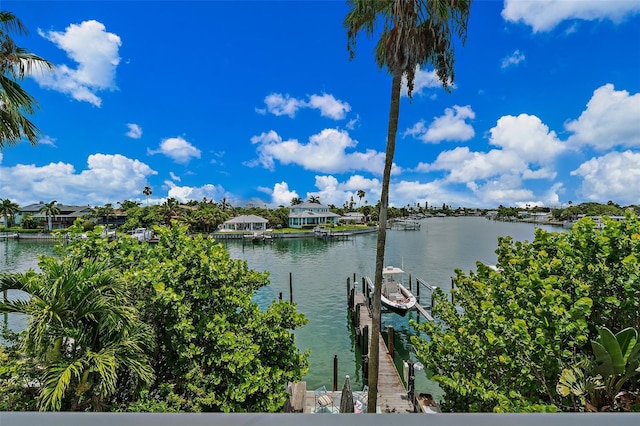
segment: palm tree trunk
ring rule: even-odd
[[[372,326],[370,344],[370,360],[368,386],[368,413],[376,413],[377,404],[379,361],[379,347],[381,316],[381,299],[382,275],[386,242],[386,227],[388,208],[390,178],[395,148],[398,123],[400,94],[402,79],[402,72],[393,74],[392,84],[385,164],[382,184],[377,243],[375,271],[375,284],[373,301]]]

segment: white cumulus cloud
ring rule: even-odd
[[[293,118],[300,107],[304,106],[304,102],[296,99],[287,94],[283,95],[278,93],[267,95],[264,101],[267,107],[267,111],[277,116],[286,115]]]
[[[134,139],[139,139],[142,137],[143,131],[142,133],[142,128],[138,125],[133,123],[129,123],[127,124],[128,130],[126,133],[126,137],[127,136]]]
[[[250,167],[261,166],[270,170],[275,170],[276,161],[284,165],[296,164],[307,170],[329,173],[341,173],[351,171],[366,171],[376,174],[381,174],[384,166],[384,154],[370,149],[363,152],[353,151],[357,144],[346,131],[335,129],[324,129],[319,133],[311,136],[308,143],[302,143],[295,139],[284,140],[273,130],[251,138],[251,142],[257,145],[258,158],[244,164]]]
[[[127,199],[137,200],[142,198],[142,190],[147,184],[147,177],[158,174],[146,164],[119,154],[111,155],[97,153],[89,156],[87,160],[87,169],[77,172],[73,165],[61,162],[47,164],[40,166],[33,164],[22,164],[11,167],[2,167],[0,173],[4,182],[9,180],[13,184],[3,186],[4,195],[22,205],[40,201],[48,201],[52,199],[63,200],[65,204],[90,205],[101,205]]]
[[[603,203],[612,200],[620,204],[640,204],[640,153],[629,151],[621,152],[611,152],[599,157],[595,157],[581,164],[577,169],[572,171],[571,175],[582,177],[582,183],[578,193],[588,200]]]
[[[590,21],[607,19],[617,23],[634,14],[640,12],[640,2],[624,0],[541,0],[505,0],[502,16],[505,20],[513,22],[521,22],[532,27],[533,32],[542,32],[551,30],[564,20],[572,20],[577,19]]]
[[[288,183],[283,181],[275,184],[273,189],[271,193],[272,199],[272,203],[276,205],[280,205],[289,206],[293,198],[298,198],[298,193],[294,190],[289,190]]]
[[[466,141],[474,137],[475,132],[472,126],[465,121],[468,119],[475,119],[475,114],[470,106],[460,106],[456,105],[451,108],[446,108],[444,116],[436,117],[427,129],[424,121],[417,122],[412,128],[406,130],[402,136],[410,135],[427,143],[438,143],[442,141]]]
[[[168,187],[167,198],[174,198],[180,202],[185,203],[191,200],[200,201],[205,198],[212,200],[220,200],[224,198],[233,205],[236,201],[233,196],[227,193],[221,185],[206,184],[199,187],[179,186],[169,180],[167,180],[163,183]]]
[[[291,118],[294,118],[299,109],[306,108],[315,109],[320,111],[321,116],[337,120],[341,120],[345,118],[347,113],[351,111],[351,106],[346,102],[336,99],[333,95],[324,93],[320,95],[314,94],[309,96],[307,100],[294,98],[287,94],[274,93],[265,97],[266,111],[262,109],[255,109],[261,114],[268,112],[277,116],[287,115]]]
[[[567,122],[564,127],[572,133],[567,142],[573,146],[589,145],[599,150],[606,150],[617,146],[624,147],[640,147],[640,93],[631,95],[625,90],[616,91],[612,84],[607,84],[594,91],[592,97],[587,104],[587,108],[578,119]]]
[[[307,105],[311,108],[320,110],[322,116],[334,119],[335,120],[340,120],[345,118],[347,112],[351,111],[351,107],[348,103],[337,100],[333,95],[328,94],[316,95],[315,94],[310,96]]]
[[[526,161],[539,164],[543,164],[553,160],[559,153],[563,152],[566,148],[558,138],[556,133],[552,131],[536,116],[525,114],[521,114],[518,116],[504,116],[499,119],[496,126],[490,130],[490,143],[501,148],[506,151],[512,152],[520,156]]]
[[[522,189],[522,180],[553,180],[558,176],[553,164],[559,154],[565,151],[565,146],[552,131],[535,116],[523,114],[519,116],[502,116],[490,131],[490,143],[498,148],[483,152],[473,152],[467,146],[441,152],[433,163],[420,163],[413,171],[426,173],[436,171],[444,172],[443,183],[466,185],[486,205],[490,205],[502,203],[509,199],[528,202],[533,199],[533,192]]]
[[[172,159],[177,163],[182,164],[187,164],[192,158],[201,158],[201,151],[182,137],[176,137],[172,138],[163,139],[158,149],[156,150],[152,150],[148,149],[148,153],[151,155],[160,153]]]
[[[40,35],[53,43],[66,52],[67,56],[76,63],[72,67],[65,64],[58,64],[54,71],[34,73],[33,76],[41,87],[55,90],[70,95],[76,100],[88,102],[95,106],[100,107],[102,102],[97,93],[103,90],[113,90],[117,88],[115,81],[116,69],[120,62],[119,49],[121,42],[120,37],[115,34],[107,32],[105,25],[93,19],[79,24],[72,24],[63,32],[50,31],[46,32],[39,30]]]

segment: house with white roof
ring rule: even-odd
[[[337,224],[341,216],[330,211],[329,207],[318,203],[312,203],[306,202],[289,206],[288,227],[301,229],[302,228],[312,228],[319,225]]]
[[[231,219],[224,222],[220,227],[220,231],[266,231],[267,229],[268,220],[256,215],[242,215]]]

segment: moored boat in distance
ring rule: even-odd
[[[410,219],[395,219],[390,222],[390,229],[399,230],[403,230],[407,231],[409,230],[416,231],[420,231],[421,224],[419,221]]]
[[[147,241],[151,240],[154,234],[153,230],[152,230],[145,228],[137,228],[131,232],[131,237],[134,238],[138,239],[138,241]]]
[[[411,291],[406,288],[402,282],[402,278],[405,272],[400,268],[392,266],[388,266],[383,269],[382,277],[381,302],[384,307],[393,312],[403,316],[409,311],[415,308],[417,300]],[[370,277],[366,277],[365,279],[370,290],[373,291],[375,286],[373,281]]]

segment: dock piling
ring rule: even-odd
[[[454,304],[454,295],[453,291],[455,288],[454,278],[452,276],[451,278],[451,303]]]
[[[292,277],[292,272],[290,272],[289,279],[290,298],[290,303],[293,303],[293,294]]]
[[[338,356],[334,354],[334,359],[333,378],[333,390],[334,392],[338,390]]]
[[[347,277],[347,281],[346,285],[347,289],[347,296],[351,295],[350,294],[351,285],[350,281],[350,277]],[[348,305],[351,307],[351,304]]]

